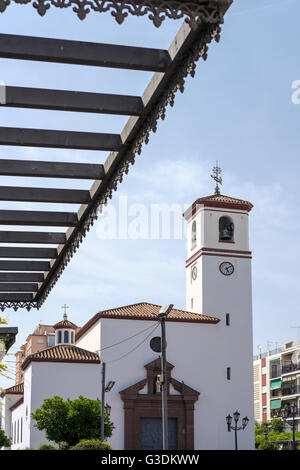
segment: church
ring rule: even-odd
[[[173,308],[166,321],[168,396],[169,448],[175,450],[234,450],[234,432],[228,432],[226,417],[238,410],[241,416],[249,419],[248,425],[238,433],[238,449],[254,449],[254,425],[252,359],[252,309],[251,252],[249,248],[249,215],[253,206],[250,202],[220,194],[217,180],[215,194],[197,199],[185,212],[184,217],[187,225],[186,294],[186,311]],[[55,340],[54,345],[28,355],[23,360],[21,382],[2,392],[3,415],[2,426],[12,439],[12,449],[36,448],[46,440],[44,433],[36,429],[31,414],[48,398],[58,395],[64,398],[75,399],[80,395],[101,400],[101,363],[106,363],[106,382],[114,382],[114,386],[106,394],[106,401],[111,410],[110,417],[115,426],[110,442],[115,450],[144,449],[162,450],[161,394],[157,385],[157,377],[160,373],[160,358],[150,345],[151,338],[160,337],[159,311],[161,306],[143,302],[117,307],[97,313],[80,329],[65,317],[53,327]]]

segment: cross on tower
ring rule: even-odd
[[[222,178],[220,175],[222,172],[221,168],[218,165],[218,161],[216,161],[216,166],[212,169],[213,173],[211,176],[212,179],[216,182],[215,193],[216,195],[220,194],[219,184],[223,185],[222,184]]]
[[[65,303],[64,306],[60,307],[64,309],[64,313],[63,317],[66,321],[67,317],[67,308],[69,308],[69,305],[68,307]]]

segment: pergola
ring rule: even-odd
[[[63,8],[73,7],[74,11],[82,21],[89,12],[104,12],[109,11],[119,24],[130,14],[140,16],[147,15],[157,28],[166,17],[176,19],[184,18],[185,21],[167,50],[4,34],[0,34],[0,58],[48,62],[147,71],[154,73],[142,96],[131,96],[8,86],[0,85],[0,105],[7,107],[108,114],[128,115],[128,120],[120,134],[22,128],[0,127],[0,145],[71,149],[100,150],[109,152],[106,161],[98,164],[83,163],[0,159],[0,175],[30,177],[82,179],[92,181],[90,190],[0,186],[0,200],[49,203],[80,204],[79,210],[75,212],[18,210],[0,210],[0,225],[31,226],[30,231],[0,231],[0,242],[14,246],[0,246],[0,309],[11,308],[40,308],[54,285],[101,211],[135,160],[135,156],[141,153],[143,143],[148,143],[151,132],[156,132],[158,120],[165,118],[166,106],[173,106],[176,92],[183,92],[186,77],[195,75],[196,62],[201,58],[206,61],[209,43],[213,40],[219,41],[223,17],[233,0],[196,0],[192,1],[154,0],[39,0],[32,3],[42,17],[51,6]],[[64,227],[60,232],[34,231],[31,227]],[[0,0],[0,12],[4,13],[12,2],[8,0]],[[18,4],[29,4],[32,0],[13,0]],[[46,248],[38,245],[55,245]],[[32,247],[22,246],[32,243]]]

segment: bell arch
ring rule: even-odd
[[[219,241],[222,242],[234,242],[234,224],[232,218],[228,216],[223,216],[219,218]]]

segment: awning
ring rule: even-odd
[[[271,400],[270,405],[270,409],[272,410],[281,408],[281,399],[277,399],[275,400]]]
[[[281,379],[277,379],[272,381],[271,381],[270,385],[270,389],[272,390],[276,389],[281,388],[282,381]]]

